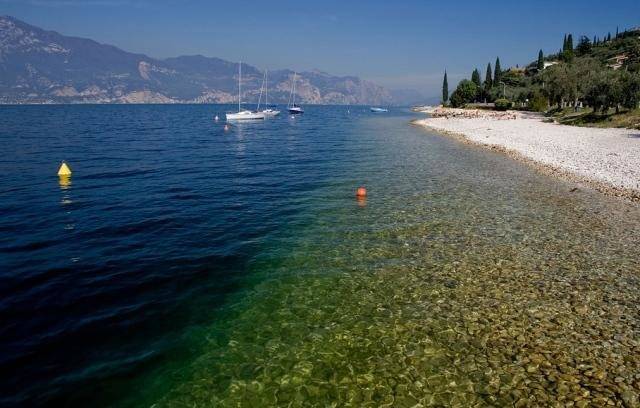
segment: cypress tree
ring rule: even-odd
[[[543,52],[544,51],[540,50],[538,56],[537,67],[539,71],[542,71],[544,68],[544,57]]]
[[[446,70],[445,70],[442,88],[442,102],[445,106],[449,98],[448,83],[447,73]]]
[[[611,34],[609,31],[607,38],[607,42],[610,42],[611,40]]]
[[[471,80],[475,85],[477,90],[476,94],[474,98],[475,101],[478,101],[479,98],[481,98],[482,91],[481,84],[482,86],[481,78],[480,74],[477,68],[472,72]]]
[[[566,35],[565,45],[564,45],[562,53],[559,55],[560,59],[566,62],[570,62],[572,61],[574,56],[573,39],[572,34],[567,34],[569,35]]]
[[[493,78],[493,82],[494,86],[498,86],[501,79],[502,74],[499,57],[497,57],[495,65],[494,75]]]
[[[581,36],[578,44],[576,48],[576,54],[582,56],[582,55],[586,55],[590,53],[592,49],[592,44],[588,37],[584,36]]]
[[[619,28],[617,25],[616,29],[616,33],[615,38],[618,38],[619,36]]]
[[[491,89],[493,85],[492,74],[492,68],[490,63],[488,63],[485,77],[484,86],[485,91],[487,92]]]
[[[563,52],[567,50],[567,36],[565,33],[564,37],[562,51]]]
[[[472,73],[471,79],[476,85],[479,89],[481,86],[481,78],[478,70],[476,67]]]
[[[597,45],[597,38],[594,34],[593,40],[593,44],[594,46]]]

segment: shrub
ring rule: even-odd
[[[506,99],[497,99],[495,102],[495,109],[499,111],[505,111],[512,107],[512,102]]]
[[[502,86],[499,87],[494,87],[488,92],[487,99],[490,101],[495,101],[504,97],[502,95],[503,91]]]
[[[533,97],[529,102],[529,106],[532,111],[539,112],[543,112],[547,110],[548,106],[548,102],[546,98],[541,94],[539,93],[535,93]]]

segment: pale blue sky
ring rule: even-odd
[[[448,69],[451,83],[469,74],[477,66],[483,74],[487,63],[500,56],[503,67],[527,63],[535,59],[539,48],[552,53],[561,47],[564,33],[571,32],[577,38],[581,34],[602,36],[615,29],[640,25],[640,0],[602,1],[454,1],[288,1],[120,0],[0,0],[0,14],[8,14],[40,27],[115,45],[128,51],[144,53],[154,57],[200,54],[236,61],[241,60],[261,68],[307,70],[315,68],[337,75],[354,74],[392,88],[415,88],[427,95],[438,95],[443,71]]]

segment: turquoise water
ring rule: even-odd
[[[547,405],[553,402],[630,402],[640,389],[637,304],[640,215],[637,205],[610,199],[575,185],[545,177],[501,155],[467,146],[409,125],[413,115],[403,109],[375,116],[367,108],[309,107],[304,116],[235,126],[227,132],[211,118],[224,112],[224,106],[59,106],[3,108],[0,135],[12,154],[1,158],[2,180],[0,239],[2,291],[2,368],[16,374],[2,385],[2,403],[126,406],[266,406],[282,405],[425,406]],[[70,180],[60,184],[54,171],[62,158],[75,170]],[[365,201],[355,200],[354,189],[364,184],[370,193]]]

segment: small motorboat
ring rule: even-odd
[[[371,106],[370,111],[376,113],[381,113],[388,112],[388,109],[384,108],[376,107],[372,107]]]

